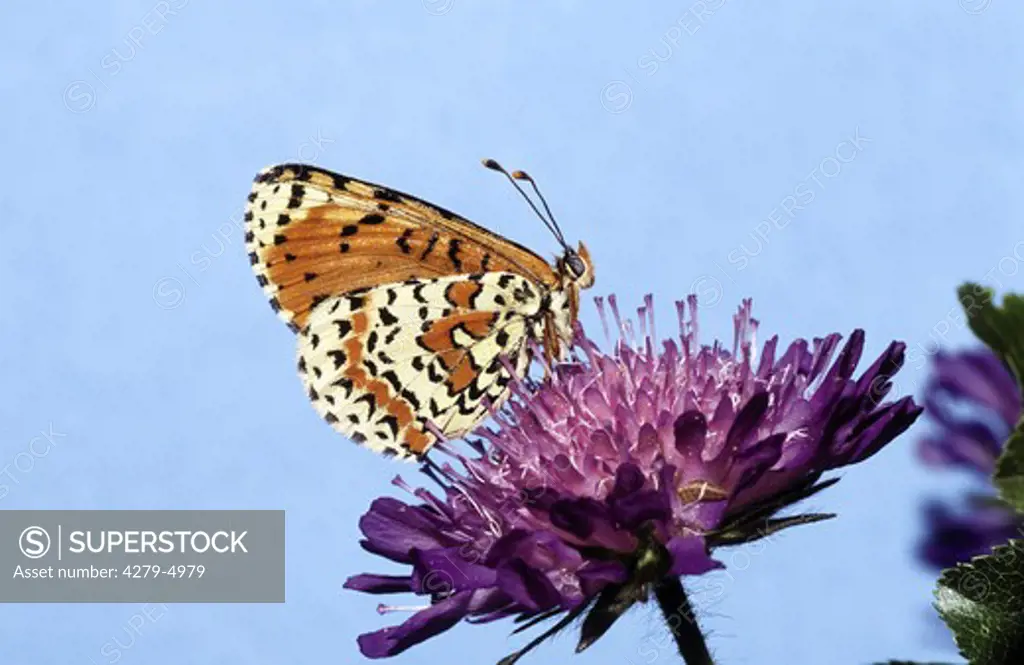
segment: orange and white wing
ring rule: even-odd
[[[390,283],[327,298],[313,309],[298,337],[298,368],[314,407],[336,430],[356,442],[384,454],[406,459],[426,452],[437,439],[428,422],[449,438],[459,437],[475,427],[488,414],[487,401],[497,407],[508,397],[511,377],[499,357],[505,354],[521,377],[529,365],[528,339],[541,337],[542,294],[529,279],[504,271]]]
[[[549,288],[558,287],[558,278],[549,263],[531,251],[442,208],[398,191],[307,165],[285,164],[266,168],[255,178],[245,213],[247,251],[257,279],[278,315],[296,332],[304,327],[310,312],[318,303],[337,295],[384,284],[454,275],[503,271],[520,275]]]

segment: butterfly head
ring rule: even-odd
[[[591,287],[594,282],[593,267],[588,250],[581,241],[576,250],[569,246],[548,205],[532,177],[520,170],[509,172],[492,159],[486,159],[482,161],[486,168],[502,173],[511,183],[555,237],[565,251],[562,257],[557,260],[556,267],[563,287],[572,286],[575,292]],[[546,214],[542,213],[516,181],[526,181],[531,185]]]
[[[576,250],[566,246],[565,252],[556,265],[563,284],[572,284],[579,289],[588,289],[594,284],[594,275],[593,264],[590,258],[589,252],[584,244],[580,242]]]

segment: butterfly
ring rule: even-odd
[[[520,171],[508,172],[491,159],[483,164],[504,174],[553,233],[565,252],[551,264],[530,250],[445,209],[395,190],[304,164],[281,164],[264,169],[255,177],[245,214],[247,252],[258,282],[276,312],[297,335],[299,374],[315,410],[342,435],[381,454],[407,459],[419,459],[441,438],[459,438],[473,429],[508,398],[513,375],[524,377],[533,357],[531,342],[537,343],[549,361],[561,359],[571,344],[579,307],[579,293],[594,283],[593,265],[585,245],[570,248],[532,178]],[[548,214],[546,218],[516,181],[529,181]]]

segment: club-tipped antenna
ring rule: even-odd
[[[529,182],[544,208],[560,242],[563,246],[567,246],[564,235],[556,221],[546,200],[543,196],[533,178],[523,170],[517,170],[512,172],[511,176],[517,180],[524,180]]]
[[[485,159],[481,161],[485,167],[503,174],[526,201],[556,239],[565,249],[569,249],[560,229],[555,222],[553,218],[549,219],[544,216],[532,200],[519,184],[516,177],[510,173],[496,161],[492,159]],[[533,186],[535,191],[539,194],[536,185],[528,175],[521,171],[516,171],[515,174],[521,176],[520,179],[528,180]],[[540,197],[545,208],[550,216],[550,211],[544,198]]]

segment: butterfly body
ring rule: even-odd
[[[425,453],[441,434],[452,439],[469,432],[509,395],[510,370],[523,377],[531,360],[530,339],[540,344],[549,359],[559,359],[571,343],[581,289],[593,284],[593,271],[585,247],[569,251],[552,265],[530,251],[446,210],[400,192],[307,165],[287,164],[266,168],[255,179],[245,215],[247,248],[257,279],[278,314],[298,336],[298,369],[311,401],[321,416],[342,434],[380,453],[411,458]]]

